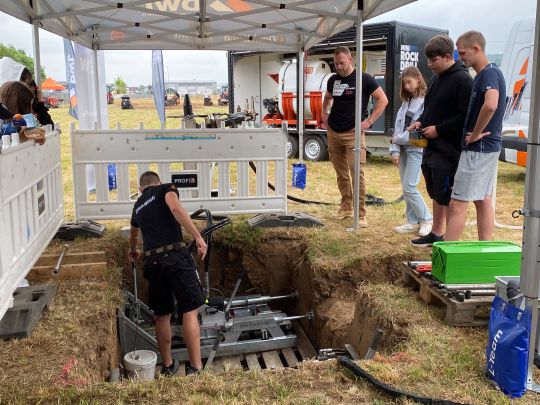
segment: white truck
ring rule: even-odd
[[[500,160],[516,164],[520,166],[526,166],[528,129],[531,98],[531,80],[532,76],[534,31],[535,23],[534,19],[526,19],[516,22],[512,28],[506,46],[501,65],[505,77],[507,89],[507,101],[503,131],[502,148]]]

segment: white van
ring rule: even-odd
[[[501,67],[506,80],[507,102],[503,126],[502,150],[500,160],[526,167],[527,141],[531,97],[532,67],[535,19],[525,19],[515,23],[511,30],[502,60]]]

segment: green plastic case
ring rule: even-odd
[[[495,276],[520,276],[521,247],[511,242],[501,241],[457,241],[455,242],[437,242],[433,244],[432,259],[432,275],[440,281],[446,284],[466,284],[495,283]]]

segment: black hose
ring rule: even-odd
[[[435,399],[426,397],[422,397],[417,395],[401,391],[391,386],[380,381],[359,366],[346,356],[340,356],[338,360],[341,365],[342,365],[352,372],[356,376],[361,378],[391,397],[398,398],[402,397],[418,403],[432,405],[467,405],[465,404],[459,403],[448,400]]]
[[[398,203],[404,200],[404,196],[402,195],[397,199],[388,203],[384,199],[375,196],[371,194],[366,194],[366,205],[370,206],[373,205],[377,206],[390,205]],[[307,200],[292,196],[287,193],[287,199],[291,201],[296,202],[303,204],[328,205],[337,205],[337,203],[332,203],[319,201]],[[256,167],[252,160],[249,164],[252,170],[256,173]],[[273,191],[275,191],[275,187],[269,182],[267,182],[267,186]]]

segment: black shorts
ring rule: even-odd
[[[437,202],[439,205],[448,206],[451,198],[452,190],[454,181],[454,177],[457,167],[450,169],[438,168],[434,168],[422,165],[422,170],[426,185],[427,191],[431,199]]]
[[[174,301],[174,297],[176,297],[178,312],[183,314],[198,308],[204,304],[204,295],[200,283],[195,263],[191,255],[186,248],[177,251],[172,251],[144,258],[143,277],[148,280],[148,305],[155,315],[164,315],[171,314],[175,311]]]

